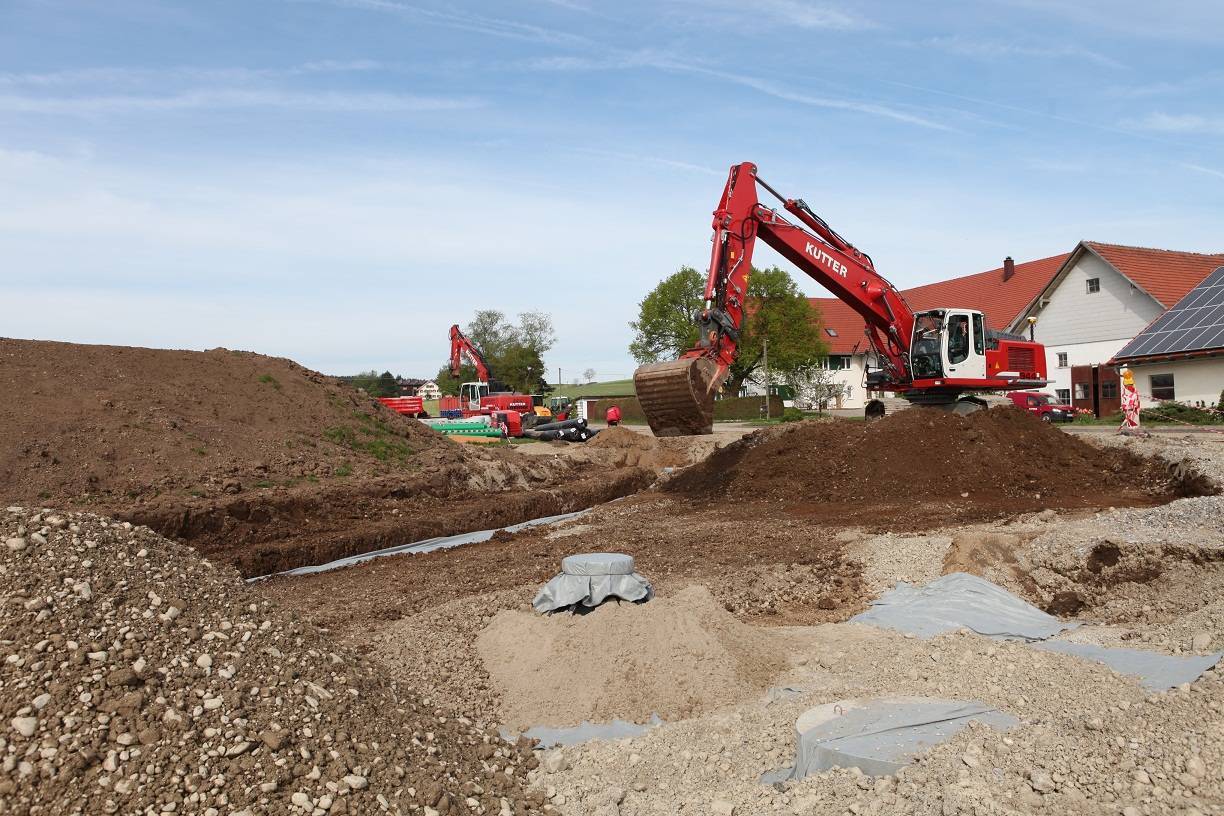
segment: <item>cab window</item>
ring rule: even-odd
[[[959,314],[953,316],[948,322],[948,359],[951,364],[963,363],[969,355],[969,315]]]
[[[985,335],[984,320],[982,314],[973,314],[973,338],[974,350],[977,355],[983,355],[985,346]]]

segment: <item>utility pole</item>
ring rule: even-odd
[[[562,381],[561,376],[562,372],[560,367],[558,367],[557,387],[559,391],[562,385]]]
[[[770,418],[770,406],[769,399],[770,383],[768,363],[768,340],[767,337],[763,339],[763,361],[765,385],[765,419]]]

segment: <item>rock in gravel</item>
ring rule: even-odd
[[[20,551],[25,549],[27,545],[26,539],[23,537],[11,537],[6,540],[6,544],[7,548],[13,551]]]
[[[1032,789],[1039,793],[1047,793],[1053,791],[1055,787],[1054,782],[1050,774],[1044,771],[1035,770],[1030,773],[1029,782]]]
[[[502,802],[512,803],[515,816],[543,810],[525,791],[524,780],[531,757],[527,743],[510,743],[387,678],[385,671],[269,602],[246,585],[233,568],[210,563],[195,551],[140,527],[85,513],[57,513],[63,525],[21,508],[0,511],[0,542],[21,536],[20,530],[46,530],[46,544],[19,550],[0,546],[0,721],[9,724],[0,736],[0,815],[202,814],[212,816],[267,814],[421,814],[427,809],[458,815],[473,790],[483,813],[499,813]],[[496,773],[479,756],[487,740],[496,744]]]
[[[711,803],[711,813],[715,816],[734,816],[736,809],[734,804],[725,800],[717,799]]]
[[[36,717],[18,717],[11,720],[12,729],[24,737],[31,737],[37,729],[38,721]]]
[[[1195,651],[1205,651],[1210,648],[1212,640],[1211,634],[1206,632],[1199,632],[1192,637],[1191,644],[1191,648]]]

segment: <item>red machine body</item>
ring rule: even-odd
[[[713,219],[714,237],[698,343],[675,362],[644,366],[635,373],[638,395],[656,434],[710,433],[713,395],[721,385],[738,354],[755,242],[760,239],[860,314],[876,368],[868,370],[865,386],[868,390],[895,392],[913,402],[974,410],[985,404],[978,400],[958,405],[964,392],[1009,390],[1046,385],[1045,353],[1042,345],[986,329],[981,311],[948,307],[914,313],[898,290],[876,270],[870,257],[840,236],[802,200],[785,198],[758,177],[755,164],[743,163],[732,167]],[[799,224],[759,202],[758,187],[768,191]]]
[[[465,357],[476,369],[478,381],[461,384],[459,397],[442,397],[439,404],[439,412],[444,416],[465,417],[502,412],[515,417],[505,423],[510,436],[521,436],[523,415],[534,414],[534,402],[530,395],[520,394],[509,390],[492,378],[492,372],[480,351],[461,331],[458,325],[452,325],[450,332],[450,358],[449,365],[452,376],[458,376]]]
[[[403,396],[399,397],[379,397],[378,401],[397,413],[416,418],[426,418],[428,414],[424,406],[424,401],[422,397]]]

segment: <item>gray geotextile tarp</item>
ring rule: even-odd
[[[1101,662],[1119,674],[1137,676],[1144,687],[1151,691],[1161,691],[1196,680],[1201,674],[1219,662],[1224,652],[1203,656],[1166,655],[1154,652],[1065,641],[1047,641],[1033,645],[1041,649]]]
[[[990,638],[1032,640],[1038,648],[1104,663],[1120,674],[1135,676],[1148,690],[1162,690],[1193,681],[1219,661],[1224,653],[1202,656],[1177,656],[1144,651],[1049,639],[1063,630],[1077,628],[1079,623],[1060,621],[986,580],[964,573],[952,573],[917,588],[901,582],[874,602],[871,609],[852,618],[850,622],[863,623],[927,637],[964,627]]]
[[[915,697],[891,697],[878,699],[848,700],[813,708],[801,715],[796,724],[798,734],[796,760],[793,767],[767,773],[760,780],[766,784],[789,779],[801,779],[812,773],[837,767],[855,767],[872,776],[892,775],[933,746],[947,740],[974,720],[998,729],[1006,729],[1018,723],[1016,718],[983,703]]]
[[[615,553],[590,553],[569,556],[563,559],[561,572],[544,586],[533,600],[533,607],[537,612],[545,613],[573,607],[595,607],[612,597],[632,602],[647,600],[654,594],[649,581],[634,571],[634,562],[631,556]]]
[[[1003,639],[1043,640],[1065,629],[1075,628],[1078,624],[1060,621],[989,581],[966,573],[952,573],[921,586],[915,586],[902,582],[875,601],[870,609],[851,618],[850,622],[868,624],[927,637],[964,627],[985,636]]]

